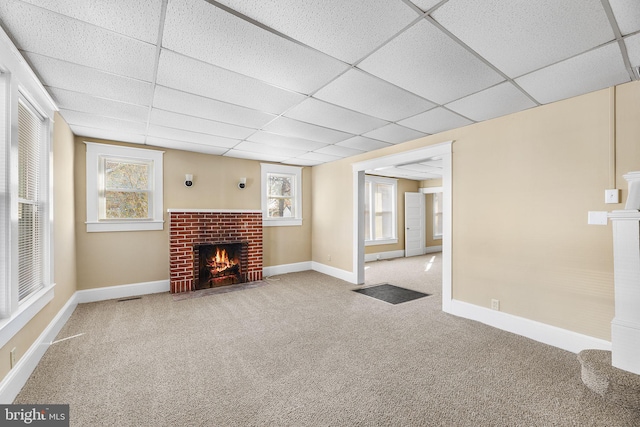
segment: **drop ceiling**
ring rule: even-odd
[[[636,0],[368,0],[364,1],[238,0],[3,0],[0,4],[0,24],[43,83],[75,135],[263,161],[308,166],[329,162],[638,79],[637,69],[640,65],[640,3]],[[414,165],[405,165],[379,172],[386,175],[417,179],[437,178],[440,170],[437,158]]]

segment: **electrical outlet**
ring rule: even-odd
[[[16,362],[15,351],[16,353],[16,348],[14,347],[10,352],[10,365],[12,369],[15,366]]]
[[[376,260],[379,261],[381,259],[379,253],[376,257]]]
[[[492,299],[491,302],[491,309],[494,310],[499,311],[500,309],[500,303],[498,299]]]
[[[605,190],[605,203],[608,204],[615,204],[619,203],[620,193],[619,189],[607,189],[609,190]]]
[[[329,260],[327,261],[331,261],[331,255],[328,255],[327,259]]]

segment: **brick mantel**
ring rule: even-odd
[[[248,242],[248,251],[247,281],[257,281],[262,279],[262,212],[258,210],[223,210],[201,209],[168,209],[170,229],[170,287],[171,293],[187,292],[194,289],[194,245],[227,242]]]

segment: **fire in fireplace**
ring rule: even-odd
[[[195,249],[198,253],[199,264],[195,279],[195,290],[204,289],[246,282],[246,275],[243,260],[243,246],[242,242],[237,243],[207,244],[197,245]]]

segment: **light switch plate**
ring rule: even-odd
[[[606,211],[589,211],[588,214],[588,224],[595,225],[607,225],[608,220],[607,213]]]
[[[619,203],[619,199],[620,191],[617,189],[608,189],[606,190],[605,191],[605,203],[608,204],[615,204]]]

